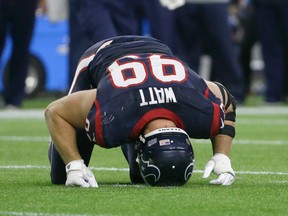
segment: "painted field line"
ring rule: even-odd
[[[6,166],[0,166],[0,169],[50,169],[50,166],[45,166],[27,165],[8,165]],[[234,173],[240,174],[259,175],[288,175],[288,172],[281,172],[263,171],[238,171]],[[124,168],[106,167],[88,167],[92,170],[99,171],[103,171],[122,172],[128,172],[129,170],[128,168]],[[193,172],[198,173],[202,173],[205,171],[203,170],[195,170]]]
[[[47,136],[40,137],[28,136],[0,136],[0,141],[11,142],[49,142],[49,137]],[[236,139],[232,142],[237,145],[237,144],[244,145],[288,145],[288,140],[256,140]],[[207,140],[203,139],[192,139],[192,142],[198,144],[206,143],[210,143],[210,141],[208,138]]]
[[[42,109],[30,109],[26,110],[22,109],[24,110],[0,110],[0,119],[43,119],[44,121],[44,110]]]
[[[238,107],[236,112],[240,115],[281,115],[279,114],[284,115],[288,114],[288,106],[266,106],[252,107],[248,107],[242,106],[244,107]]]
[[[239,118],[236,120],[236,124],[239,125],[257,125],[268,126],[281,125],[288,126],[288,115],[286,119],[278,119],[276,120],[272,118],[272,115],[271,118],[261,119],[255,119]]]
[[[286,106],[267,106],[249,107],[241,106],[237,108],[237,114],[242,115],[275,115],[275,114],[279,115],[279,114],[283,115],[288,114],[288,107]],[[0,110],[0,119],[43,119],[44,121],[44,109],[24,109],[20,110]]]
[[[49,136],[42,136],[44,137],[38,136],[0,136],[0,141],[9,141],[26,142],[43,142],[41,141],[49,142]]]
[[[281,181],[271,181],[271,183],[282,184],[288,184],[288,180],[285,180]]]
[[[288,145],[288,140],[252,140],[238,139],[234,139],[233,144],[234,145],[267,145]],[[210,143],[210,140],[196,139],[192,139],[192,144],[194,143],[199,144]]]

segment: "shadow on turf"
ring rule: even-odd
[[[209,182],[208,181],[204,181],[201,179],[194,179],[192,180],[191,180],[184,185],[182,186],[151,186],[147,184],[133,184],[130,182],[114,182],[102,181],[98,182],[99,187],[104,187],[102,186],[125,188],[125,187],[130,188],[146,188],[144,187],[151,188],[182,188],[189,187],[189,188],[193,187],[197,187],[197,188],[201,187],[205,187],[209,186]],[[31,185],[39,187],[65,187],[65,185],[63,184],[56,185],[51,183],[48,179],[48,181],[40,181],[40,180],[36,182],[35,181],[27,182],[24,184],[32,186]]]
[[[143,187],[152,188],[177,188],[194,187],[208,187],[206,186],[210,184],[209,183],[205,181],[201,180],[197,181],[193,180],[195,181],[190,181],[184,185],[182,186],[151,186],[147,184],[133,184],[130,182],[98,182],[99,186],[99,187],[104,186],[121,187],[130,187],[145,188]]]

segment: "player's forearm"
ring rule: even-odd
[[[57,113],[53,108],[49,107],[48,107],[45,112],[45,116],[48,128],[52,139],[57,150],[65,164],[69,163],[70,161],[75,160],[81,159],[81,157],[77,148],[76,141],[76,133],[74,127],[73,127],[60,116]]]
[[[229,135],[220,133],[221,134],[216,135],[215,137],[211,139],[212,143],[213,154],[218,153],[222,153],[228,156],[229,156],[233,140],[234,139],[230,136]],[[235,122],[225,120],[224,123],[226,128],[226,124],[228,126],[233,126],[230,128],[235,128]]]
[[[218,153],[222,153],[228,156],[229,156],[232,144],[233,138],[229,136],[220,134],[211,139],[212,143],[212,146],[213,154]]]

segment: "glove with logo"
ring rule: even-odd
[[[234,181],[236,176],[235,175],[234,171],[231,166],[231,162],[228,156],[225,155],[221,153],[216,153],[207,163],[204,171],[203,178],[208,178],[212,172],[218,175],[218,178],[210,181],[210,184],[217,185],[231,185]]]
[[[66,165],[66,171],[67,175],[66,184],[64,185],[69,186],[88,187],[98,187],[96,180],[92,171],[86,167],[83,160],[76,160],[72,161]]]

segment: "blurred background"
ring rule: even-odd
[[[7,19],[11,14],[3,18],[0,11],[0,25],[5,19],[7,28],[4,33],[3,26],[0,26],[1,33],[5,39],[3,43],[0,61],[0,90],[2,97],[1,108],[24,108],[34,101],[51,100],[67,94],[79,59],[87,48],[97,42],[108,37],[127,34],[136,34],[156,37],[168,45],[176,55],[188,63],[190,67],[206,79],[221,82],[231,91],[241,105],[287,105],[287,82],[288,18],[288,0],[282,0],[190,0],[119,0],[115,1],[111,0],[38,0],[34,13],[35,17],[33,29],[29,46],[29,52],[27,60],[27,72],[22,69],[26,79],[17,76],[13,71],[13,64],[19,64],[12,60],[15,45],[12,28],[13,20],[9,23]],[[24,94],[17,102],[9,104],[6,100],[5,88],[12,85],[14,89],[21,86],[16,83],[22,79],[24,84],[23,88]],[[10,0],[0,0],[0,9],[5,10],[5,2]],[[271,28],[276,24],[280,28]],[[19,24],[16,28],[25,28]]]

